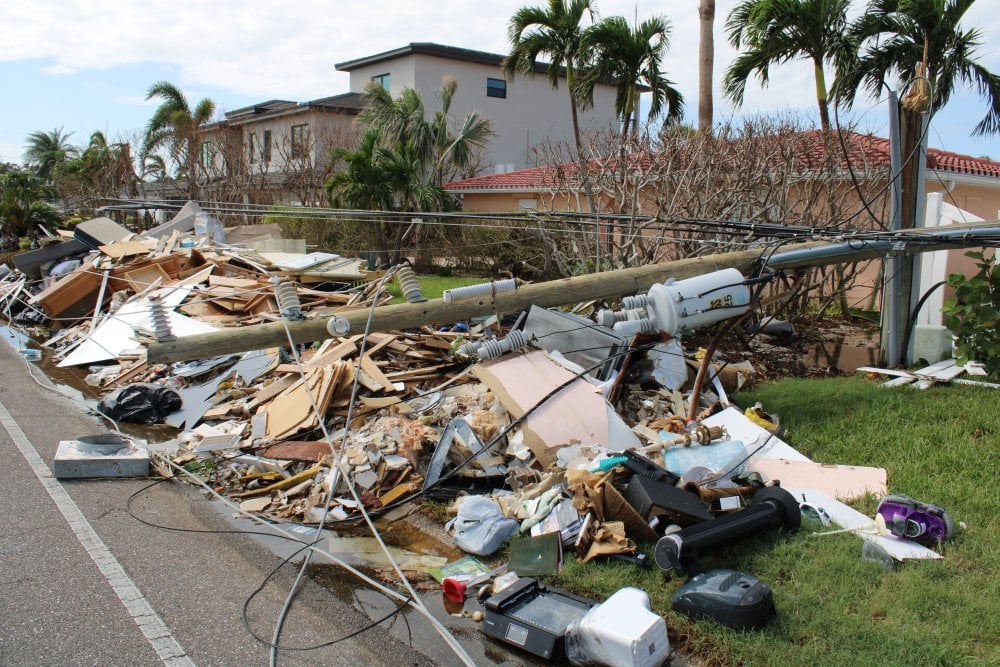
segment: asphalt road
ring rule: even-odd
[[[0,665],[267,665],[270,648],[254,639],[240,621],[244,602],[280,561],[274,552],[247,535],[171,531],[143,525],[125,510],[128,498],[153,480],[55,480],[49,473],[58,442],[110,430],[83,410],[82,405],[34,382],[23,359],[6,344],[0,344],[0,599]],[[384,624],[329,647],[306,651],[281,651],[279,665],[393,665],[460,664],[423,617],[409,611]],[[303,647],[346,636],[393,606],[385,597],[346,580],[341,592],[308,580],[286,623],[282,644]],[[152,486],[137,498],[132,511],[149,521],[194,531],[232,530],[233,525],[195,488],[175,482]],[[249,615],[253,630],[268,640],[297,569],[285,566],[252,604]],[[485,644],[469,624],[449,624],[479,664],[516,664],[522,661]],[[42,383],[48,383],[37,368],[30,368]]]

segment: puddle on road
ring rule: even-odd
[[[28,346],[30,342],[30,338],[26,335],[7,326],[0,326],[0,337],[4,340],[14,349],[19,351]]]

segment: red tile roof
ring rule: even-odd
[[[500,174],[493,174],[452,182],[445,186],[448,190],[463,191],[527,191],[549,188],[560,183],[565,185],[567,179],[576,175],[577,168],[575,163],[567,162],[562,164],[531,168]],[[941,172],[989,177],[1000,179],[1000,162],[936,149],[928,148],[927,168]],[[847,152],[853,165],[864,163],[875,166],[889,166],[889,140],[877,136],[851,133],[847,136]],[[818,131],[803,133],[801,147],[803,151],[798,157],[803,167],[822,165],[825,148]],[[841,160],[841,166],[847,168],[847,160]],[[842,154],[842,149],[837,147],[838,154]],[[648,161],[644,155],[642,162]]]

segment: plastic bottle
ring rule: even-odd
[[[708,445],[693,445],[689,447],[672,447],[663,450],[664,466],[670,472],[679,476],[683,476],[692,468],[697,466],[707,468],[717,473],[725,472],[729,474],[736,474],[743,471],[747,456],[747,451],[743,443],[739,441],[732,440],[719,442]]]

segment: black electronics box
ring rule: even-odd
[[[548,660],[561,660],[565,658],[564,639],[566,628],[594,606],[595,602],[555,588],[548,587],[533,578],[521,577],[514,583],[486,600],[485,617],[480,629],[487,636],[515,646]]]
[[[708,509],[695,494],[672,485],[640,475],[633,475],[625,488],[624,498],[645,520],[664,513],[676,524],[682,526],[692,525],[712,518]]]

